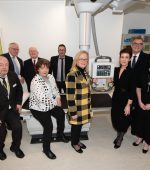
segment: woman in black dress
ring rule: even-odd
[[[144,146],[142,151],[143,153],[147,153],[149,148],[150,142],[150,64],[149,62],[149,67],[147,69],[140,72],[138,84],[136,89],[138,100],[139,105],[140,109],[139,108],[140,118],[140,122],[139,127],[142,131],[141,137],[140,135],[138,136],[142,139],[143,139]],[[137,145],[139,144],[135,145],[133,146],[139,146]]]
[[[126,133],[128,128],[130,124],[130,113],[133,95],[135,87],[134,82],[133,74],[132,70],[128,67],[128,64],[132,55],[130,51],[128,49],[124,49],[120,51],[120,56],[119,60],[120,64],[120,67],[116,67],[114,73],[114,88],[115,86],[114,92],[112,98],[112,103],[111,116],[112,124],[114,128],[117,132],[117,136],[115,140],[114,141],[114,148],[116,148],[116,149],[120,147],[123,139],[124,134]]]

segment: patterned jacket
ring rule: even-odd
[[[49,83],[47,83],[39,74],[35,74],[37,75],[32,79],[30,89],[30,97],[29,108],[35,110],[39,111],[43,111],[45,112],[51,110],[53,108],[57,105],[56,101],[56,97],[59,96],[59,92],[56,85],[55,80],[53,76],[49,74],[48,77]]]
[[[88,123],[92,116],[91,104],[90,87],[90,77],[85,72],[86,76],[86,80],[76,66],[67,76],[66,79],[66,95],[68,107],[68,113],[69,123],[72,124],[76,125],[80,125]],[[77,119],[72,119],[72,116],[76,115],[77,115]]]

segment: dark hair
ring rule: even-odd
[[[122,54],[125,53],[129,54],[130,58],[132,57],[132,50],[129,48],[125,48],[121,50],[120,53],[120,58]]]
[[[66,50],[66,46],[63,44],[59,44],[58,49],[60,47],[64,47]]]
[[[46,59],[39,59],[36,65],[36,68],[37,70],[42,67],[42,65],[46,66],[48,69],[50,66],[50,62]]]

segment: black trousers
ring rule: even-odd
[[[71,125],[71,145],[77,145],[78,144],[80,140],[80,136],[82,127],[82,125]]]
[[[11,145],[14,150],[20,149],[19,148],[21,143],[22,135],[22,125],[20,120],[20,116],[18,112],[15,111],[10,109],[9,111],[8,109],[7,115],[6,113],[5,119],[2,123],[0,127],[0,151],[2,151],[4,146],[5,138],[6,138],[7,130],[6,125],[8,124],[10,129],[12,130],[12,145]]]
[[[139,137],[143,138],[143,139],[146,143],[150,145],[150,110],[144,110],[140,109],[138,112],[139,117],[138,126],[136,130],[136,135]]]
[[[143,134],[141,127],[141,117],[142,119],[141,115],[142,117],[141,113],[140,109],[141,110],[138,106],[134,108],[135,109],[131,111],[131,134],[142,138],[142,134]]]
[[[60,93],[61,93],[61,89],[63,89],[64,93],[66,93],[66,89],[65,80],[64,82],[60,82],[56,81],[56,83]]]
[[[37,111],[32,109],[31,108],[31,112],[35,118],[39,121],[43,128],[43,151],[46,152],[50,150],[50,145],[52,137],[53,124],[52,121],[51,116],[55,117],[56,118],[57,126],[57,135],[61,135],[59,134],[63,133],[64,129],[65,119],[65,114],[62,108],[60,107],[56,107],[51,110],[46,112]]]

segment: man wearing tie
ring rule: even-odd
[[[36,68],[36,64],[41,58],[38,57],[39,52],[38,52],[37,48],[33,47],[30,47],[29,50],[30,59],[25,60],[24,63],[24,77],[27,84],[28,91],[30,92],[30,85],[33,78],[36,74],[37,72]]]
[[[58,54],[60,55],[56,56],[52,56],[50,62],[50,66],[49,73],[52,74],[52,72],[55,79],[60,93],[62,92],[62,89],[64,93],[66,92],[66,88],[65,83],[66,76],[69,72],[72,65],[73,59],[72,57],[65,55],[66,53],[66,48],[64,44],[60,44],[58,47]]]
[[[12,141],[11,145],[10,150],[15,153],[16,157],[21,158],[25,157],[23,152],[20,148],[22,136],[22,126],[20,120],[19,112],[21,108],[22,99],[23,93],[22,87],[19,80],[17,76],[14,72],[8,72],[9,68],[9,63],[7,59],[3,56],[0,56],[0,160],[5,160],[7,157],[3,149],[5,145],[6,144],[4,144],[7,132],[6,124],[7,125],[8,123],[12,131]]]
[[[23,84],[24,80],[24,72],[23,63],[22,59],[18,57],[19,49],[19,45],[15,42],[9,44],[8,53],[2,54],[2,55],[8,59],[9,63],[9,71],[11,71],[15,72],[18,76],[19,79],[22,84]]]
[[[148,64],[148,59],[150,56],[142,51],[144,42],[144,39],[140,36],[135,36],[137,37],[133,37],[131,44],[132,52],[132,56],[131,61],[129,65],[133,70],[134,71],[134,75],[136,83],[137,84],[138,77],[143,70],[147,68]],[[137,136],[137,140],[134,142],[133,143],[134,146],[136,146],[140,144],[142,140],[141,133],[142,133],[142,129],[140,127],[140,116],[138,102],[136,93],[136,89],[135,89],[132,109],[131,116],[132,117],[131,124],[131,133],[136,136]]]

